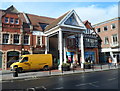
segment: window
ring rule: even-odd
[[[112,35],[112,40],[113,44],[117,44],[118,41],[117,34],[113,34],[115,35]]]
[[[15,24],[19,24],[19,19],[15,19]]]
[[[18,34],[14,34],[14,39],[13,43],[15,44],[19,44],[19,35]]]
[[[97,33],[101,32],[100,28],[97,28],[96,31]]]
[[[3,42],[4,44],[8,44],[9,42],[9,34],[3,34]]]
[[[5,17],[5,23],[9,23],[9,18],[7,17]]]
[[[42,36],[37,36],[37,45],[41,45],[42,47]]]
[[[12,18],[10,18],[10,23],[14,24],[12,23],[14,23],[14,19]]]
[[[108,27],[106,26],[104,26],[104,31],[107,31],[108,29]]]
[[[116,28],[115,24],[111,24],[111,29],[115,29]]]
[[[69,25],[78,26],[79,25],[76,19],[74,14],[72,14],[65,22],[64,24]]]
[[[21,62],[21,63],[26,62],[28,61],[28,57],[24,57]]]
[[[27,45],[29,44],[29,35],[25,35],[24,38],[24,44]]]
[[[104,44],[109,44],[109,40],[108,37],[105,37],[104,40]]]

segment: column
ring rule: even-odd
[[[49,39],[46,35],[45,40],[45,53],[46,55],[49,50]]]
[[[65,64],[67,60],[66,59],[66,41],[64,37],[64,62]]]
[[[81,39],[80,37],[81,41],[80,39],[81,43],[81,62],[82,60],[81,64],[81,68],[85,67],[84,66],[83,62],[84,63],[85,63],[84,56],[84,49],[83,38],[83,34],[81,34]]]
[[[62,31],[60,29],[59,32],[59,58],[60,62],[59,66],[59,70],[61,70],[61,68],[63,60],[63,56],[62,45],[62,37],[63,39],[62,35]]]

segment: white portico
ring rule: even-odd
[[[46,38],[46,47],[45,54],[50,53],[54,53],[52,54],[57,55],[58,53],[58,58],[60,61],[59,66],[59,70],[61,70],[61,66],[63,62],[66,62],[66,49],[67,51],[66,44],[67,40],[65,40],[69,37],[75,37],[73,36],[77,35],[79,39],[79,47],[81,54],[81,62],[83,63],[85,62],[84,57],[84,52],[83,37],[83,30],[84,32],[86,28],[85,26],[79,17],[73,9],[72,11],[70,11],[66,13],[60,17],[58,18],[54,21],[48,26],[46,28],[44,34],[45,32]],[[82,63],[81,68],[83,68],[83,64]]]

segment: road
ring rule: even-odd
[[[57,76],[45,77],[34,80],[23,80],[8,82],[3,82],[2,84],[2,88],[5,89],[25,89],[35,87],[43,87],[49,89],[47,90],[52,89],[118,89],[118,70],[108,70],[110,71],[94,72],[87,73],[73,74],[69,75]]]

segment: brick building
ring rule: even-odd
[[[119,63],[120,61],[120,25],[119,27],[120,23],[120,17],[116,17],[118,18],[114,18],[100,23],[94,25],[94,27],[97,33],[101,39],[102,40],[101,45],[101,50],[99,51],[100,53],[99,52],[100,56],[100,60],[101,62],[105,62],[106,63],[109,57],[111,57],[113,61],[113,63]]]
[[[9,68],[10,64],[19,59],[19,55],[20,56],[24,54],[40,53],[44,53],[45,49],[45,37],[43,33],[44,26],[45,26],[50,23],[50,22],[54,20],[53,18],[44,17],[30,14],[22,13],[18,11],[17,10],[14,6],[11,6],[5,10],[0,10],[1,19],[0,26],[0,60],[2,68],[3,69]]]
[[[60,60],[60,64],[68,58],[73,62],[76,60],[80,63],[84,63],[86,58],[87,60],[89,56],[93,62],[98,63],[99,63],[98,50],[98,35],[97,35],[92,27],[90,22],[86,21],[82,22],[79,17],[74,10],[70,11],[59,17],[57,19],[48,17],[39,16],[22,12],[20,12],[13,6],[11,6],[5,10],[0,10],[0,15],[1,20],[0,25],[0,61],[2,69],[6,69],[9,68],[10,64],[18,60],[20,55],[29,54],[35,54],[48,53],[52,53],[54,57]]]

